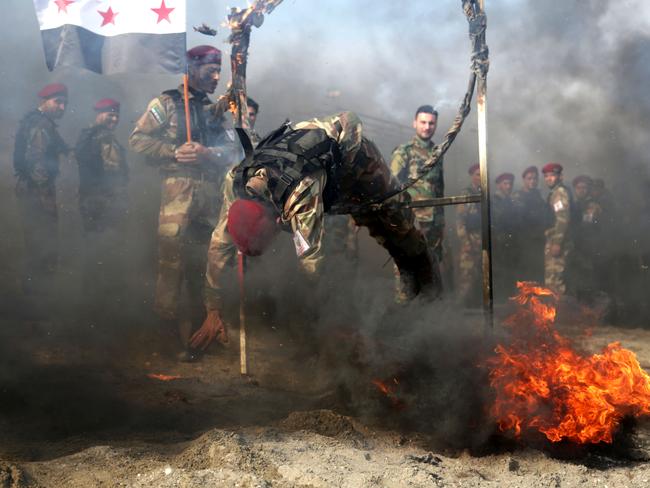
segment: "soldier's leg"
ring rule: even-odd
[[[194,180],[186,177],[169,177],[163,180],[161,192],[161,204],[159,216],[158,237],[158,273],[154,303],[154,310],[161,318],[173,320],[178,318],[179,305],[182,281],[184,272],[182,259],[188,223],[188,216],[193,197]]]
[[[545,286],[556,292],[560,295],[564,295],[566,292],[566,286],[564,277],[566,261],[566,252],[559,256],[552,256],[549,245],[547,245],[544,252],[545,260]]]

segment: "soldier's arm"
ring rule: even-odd
[[[390,166],[391,171],[400,183],[405,183],[408,178],[407,162],[407,154],[405,149],[403,145],[397,147],[393,152],[391,159]]]
[[[169,141],[165,140],[164,131],[168,127],[170,115],[169,107],[161,97],[159,97],[151,101],[146,111],[139,119],[134,130],[129,138],[129,143],[132,150],[136,152],[147,156],[154,161],[175,159],[175,152],[177,145]]]
[[[49,179],[49,175],[47,171],[44,159],[46,154],[47,148],[51,141],[50,135],[46,129],[37,125],[30,131],[26,148],[25,157],[26,165],[29,170],[29,177],[33,183],[38,184],[46,183]]]
[[[322,199],[322,190],[325,179],[325,173],[321,171],[303,179],[289,197],[285,205],[282,218],[286,222],[290,222],[293,234],[293,239],[300,265],[303,271],[309,276],[314,276],[319,270],[323,260],[322,242],[324,211]]]
[[[550,201],[551,209],[554,213],[555,217],[555,225],[550,229],[549,236],[551,245],[557,245],[562,246],[566,233],[567,233],[570,219],[570,203],[568,193],[565,191],[556,191]]]

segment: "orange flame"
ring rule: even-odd
[[[146,375],[148,378],[157,380],[162,381],[170,381],[183,378],[179,375],[175,375],[157,374],[151,373]]]
[[[490,411],[501,431],[513,431],[517,437],[527,430],[538,430],[554,443],[564,439],[579,443],[612,442],[613,435],[624,416],[650,415],[650,377],[640,366],[635,354],[621,347],[620,342],[609,344],[601,354],[583,355],[574,350],[569,340],[553,329],[556,313],[557,296],[549,290],[530,282],[518,282],[520,294],[512,299],[521,305],[519,311],[507,319],[505,325],[512,331],[512,342],[509,346],[499,345],[495,350],[496,356],[488,360],[490,383],[497,395]]]
[[[406,404],[401,400],[399,398],[396,393],[397,387],[399,384],[399,380],[393,377],[392,382],[394,386],[385,381],[378,379],[373,379],[371,382],[378,390],[388,398],[393,408],[398,410],[402,410],[406,408]]]

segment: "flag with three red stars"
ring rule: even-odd
[[[152,73],[179,73],[185,71],[186,31],[186,0],[33,0],[42,35],[46,61],[50,71],[59,66],[78,66],[100,73],[108,74],[129,72]]]

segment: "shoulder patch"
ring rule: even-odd
[[[159,101],[157,99],[152,105],[149,110],[149,111],[158,124],[162,124],[166,121],[166,117],[164,113],[163,109]]]
[[[294,231],[293,239],[297,256],[300,257],[304,255],[311,247],[310,245],[299,230]]]
[[[225,132],[226,137],[230,142],[234,142],[235,140],[235,130],[233,129],[226,129]]]
[[[553,204],[553,208],[555,212],[558,212],[564,209],[565,207],[562,201],[560,199]]]

